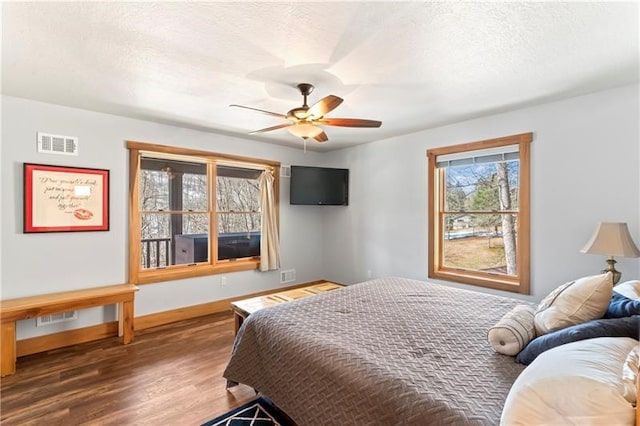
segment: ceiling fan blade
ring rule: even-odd
[[[318,142],[324,142],[328,140],[328,138],[325,132],[323,130],[322,132],[315,136],[314,139]]]
[[[317,123],[325,125],[337,126],[342,127],[381,127],[381,121],[361,119],[347,118],[325,118],[317,121]]]
[[[323,116],[337,107],[343,102],[343,99],[334,95],[330,95],[323,98],[310,107],[307,112],[307,117],[313,117],[318,118]]]
[[[235,107],[247,109],[260,112],[269,115],[277,117],[287,119],[286,115],[278,113],[268,111],[250,107],[235,104],[231,104],[230,107]]]
[[[287,127],[288,127],[294,124],[291,123],[286,123],[282,124],[266,128],[250,132],[249,133],[250,135],[267,132]]]

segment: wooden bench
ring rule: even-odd
[[[118,304],[118,322],[119,326],[118,335],[123,337],[123,344],[132,343],[134,336],[134,296],[138,288],[132,284],[116,285],[41,295],[0,301],[0,321],[1,325],[0,336],[0,377],[15,373],[16,367],[16,321],[52,314],[113,304]]]
[[[237,334],[240,327],[245,319],[251,314],[260,309],[303,298],[344,287],[344,285],[326,281],[289,290],[270,293],[265,295],[243,300],[237,300],[231,303],[231,307],[234,314],[235,322],[235,333]]]

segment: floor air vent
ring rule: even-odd
[[[78,156],[78,138],[70,136],[57,135],[38,132],[37,135],[37,152]]]

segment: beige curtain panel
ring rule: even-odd
[[[273,174],[271,170],[265,170],[260,176],[258,180],[261,194],[261,235],[260,254],[261,258],[260,267],[261,271],[277,270],[280,266],[280,252],[279,239],[277,227],[275,199],[273,186],[274,178]]]

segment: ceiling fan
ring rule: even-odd
[[[300,137],[304,139],[312,138],[319,142],[324,142],[328,140],[326,133],[320,126],[324,125],[344,127],[381,127],[381,121],[351,118],[326,118],[325,115],[333,110],[343,102],[342,98],[332,95],[326,96],[314,104],[310,108],[307,104],[307,98],[314,88],[313,84],[305,83],[301,83],[297,85],[303,97],[303,106],[292,109],[285,114],[277,113],[250,107],[233,104],[229,106],[234,107],[238,107],[260,112],[269,115],[289,120],[289,122],[266,128],[250,132],[249,134],[255,134],[267,132],[283,128],[287,128],[293,135]]]

